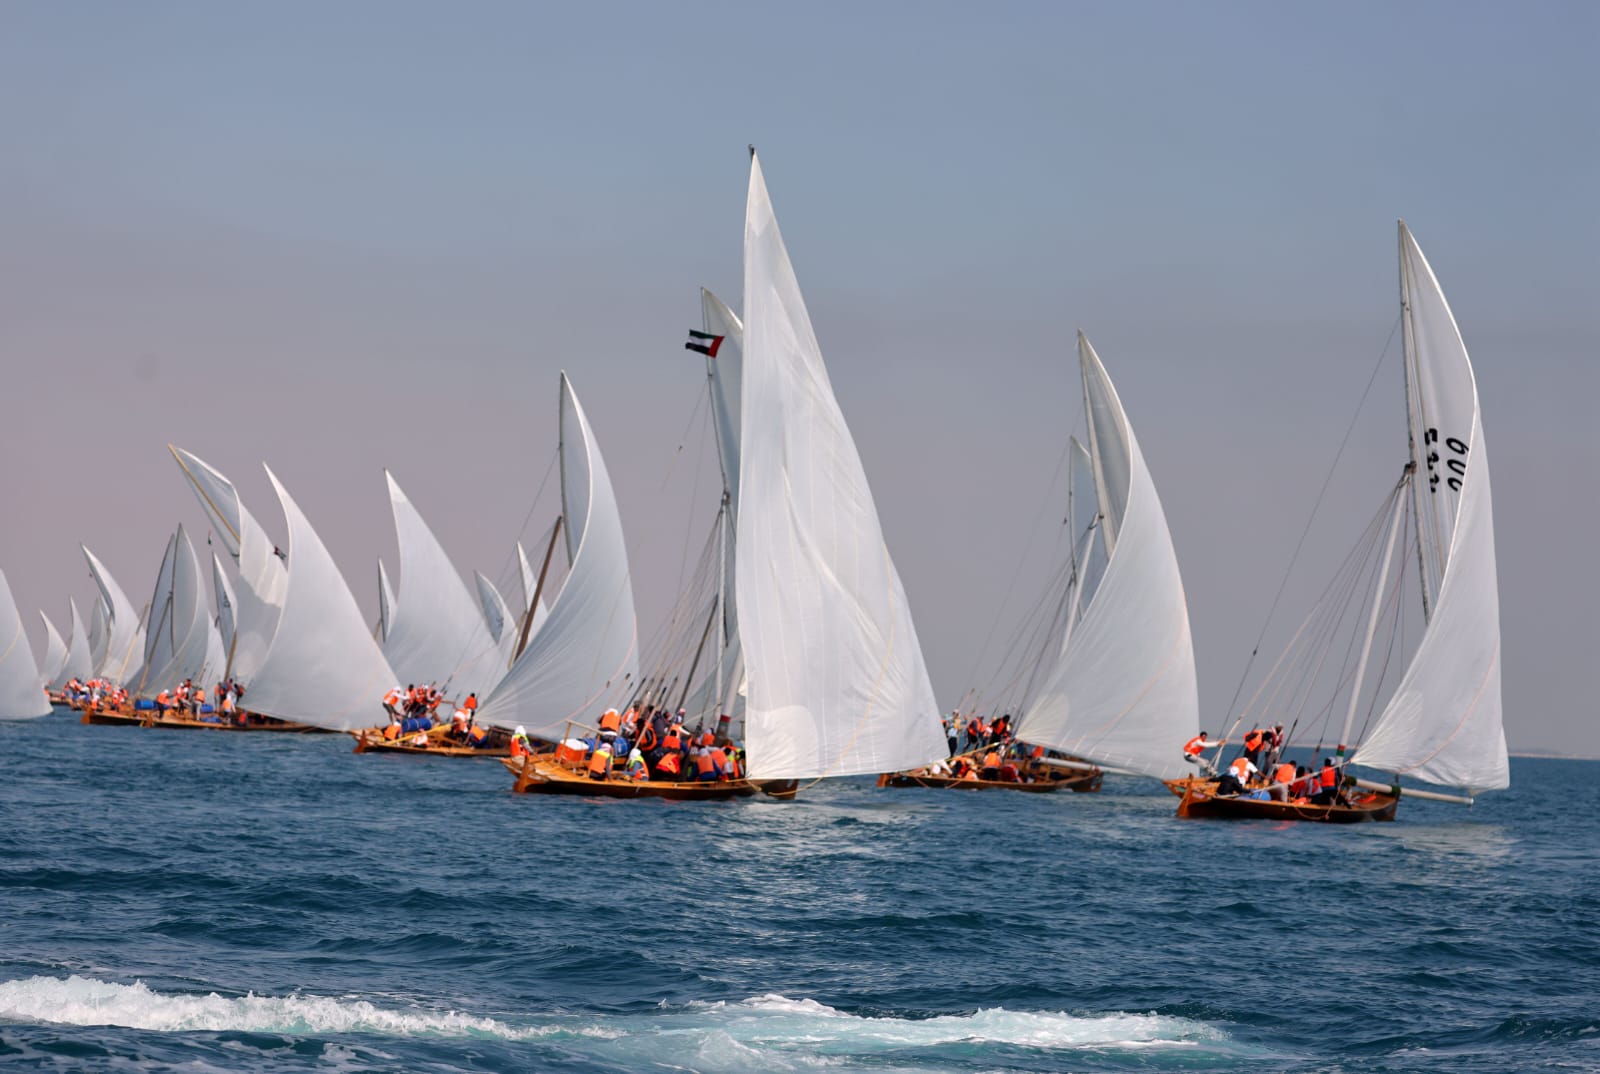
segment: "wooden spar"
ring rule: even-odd
[[[534,613],[538,607],[557,540],[565,517],[558,514],[541,567],[533,596],[526,611],[517,649],[513,657],[513,662],[522,654],[529,640]]]
[[[1083,762],[1076,762],[1051,758],[1039,758],[1035,763],[1076,771],[1097,771],[1123,775],[1142,775],[1133,771]]]
[[[714,602],[711,612],[707,619],[701,638],[698,644],[687,675],[684,680],[683,685],[676,708],[683,708],[701,657],[712,628],[715,624],[720,602]]]
[[[1402,787],[1397,784],[1385,784],[1354,777],[1347,777],[1348,782],[1364,789],[1400,797],[1409,797],[1455,804],[1473,805],[1476,800],[1471,797],[1451,795]]]

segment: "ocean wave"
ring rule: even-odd
[[[73,975],[65,978],[37,976],[0,983],[0,1019],[13,1022],[119,1027],[160,1032],[244,1032],[304,1036],[343,1034],[401,1037],[447,1037],[548,1042],[622,1068],[645,1059],[707,1070],[750,1069],[752,1064],[778,1069],[838,1064],[851,1058],[911,1053],[925,1055],[953,1047],[990,1049],[999,1046],[1028,1050],[1204,1048],[1233,1052],[1225,1034],[1214,1026],[1180,1017],[1135,1013],[1077,1014],[989,1009],[921,1018],[850,1014],[814,1000],[770,994],[735,1002],[701,1002],[639,1014],[547,1014],[531,1025],[462,1012],[386,1007],[361,998],[293,995],[279,997],[154,991],[143,983],[124,984]]]

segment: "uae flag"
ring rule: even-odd
[[[704,354],[715,359],[719,348],[725,337],[698,331],[689,330],[690,339],[685,345],[686,349]]]

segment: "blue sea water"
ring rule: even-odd
[[[345,737],[222,734],[84,726],[63,712],[33,723],[0,723],[0,1065],[36,1070],[281,1071],[1135,1071],[1460,1072],[1600,1069],[1600,764],[1516,759],[1512,789],[1467,808],[1406,800],[1397,823],[1348,827],[1180,821],[1159,785],[1112,777],[1097,796],[880,791],[863,779],[809,786],[799,800],[700,805],[517,797],[499,763],[352,755]]]

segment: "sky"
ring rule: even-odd
[[[1512,748],[1600,756],[1600,705],[1588,679],[1600,642],[1592,536],[1600,522],[1596,297],[1600,292],[1599,6],[1583,3],[421,4],[10,3],[0,7],[0,361],[8,407],[0,481],[0,558],[39,652],[41,607],[64,632],[69,595],[87,612],[94,591],[78,545],[85,542],[142,605],[175,524],[203,536],[205,521],[164,445],[176,442],[228,474],[271,533],[284,532],[262,461],[290,488],[374,616],[376,556],[393,563],[394,537],[381,470],[390,468],[461,568],[508,579],[511,541],[537,542],[556,509],[533,501],[555,450],[558,373],[567,369],[597,430],[625,519],[642,637],[654,634],[710,526],[716,496],[700,359],[681,350],[704,284],[738,309],[747,143],[755,142],[841,406],[854,432],[941,702],[954,705],[1043,584],[1062,508],[1052,479],[1067,434],[1083,428],[1074,335],[1086,330],[1116,383],[1164,502],[1188,593],[1205,726],[1219,726],[1372,368],[1386,354],[1262,649],[1281,644],[1385,496],[1407,456],[1398,347],[1395,218],[1405,217],[1445,288],[1475,363],[1495,491],[1506,734]]]

